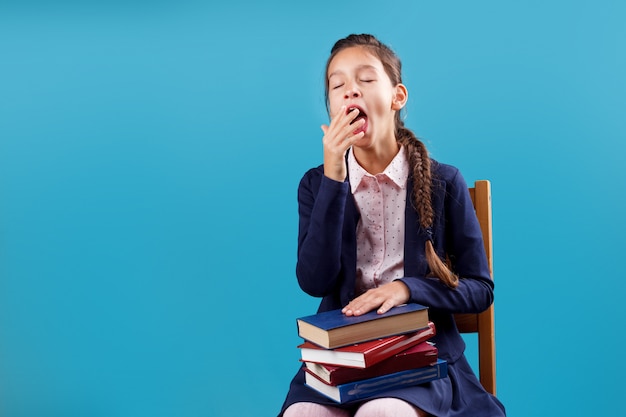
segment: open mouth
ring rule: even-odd
[[[361,127],[360,127],[353,132],[355,134],[362,132],[366,132],[368,123],[368,119],[366,114],[360,107],[356,106],[351,106],[347,108],[347,113],[351,112],[354,108],[355,109],[359,112],[355,119],[350,123],[353,124],[359,120],[364,118],[365,122]]]

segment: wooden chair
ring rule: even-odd
[[[486,391],[496,396],[496,386],[495,335],[494,308],[493,303],[487,310],[479,314],[456,314],[455,319],[461,333],[478,333],[478,353],[479,379]],[[470,193],[483,236],[485,249],[490,270],[493,278],[492,239],[492,223],[491,190],[490,182],[486,180],[475,181],[474,187],[469,188]]]

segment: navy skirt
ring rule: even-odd
[[[299,402],[312,402],[347,409],[353,412],[365,401],[377,398],[397,398],[403,400],[436,417],[501,417],[506,415],[504,406],[496,397],[486,392],[476,377],[464,355],[454,363],[448,363],[448,377],[440,379],[421,385],[392,390],[363,400],[341,404],[336,403],[304,384],[304,370],[302,366],[291,382],[290,388],[279,415],[282,416],[284,411],[292,404]]]

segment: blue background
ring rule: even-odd
[[[498,390],[510,416],[609,415],[623,400],[622,322],[626,315],[624,273],[626,176],[623,168],[626,133],[626,6],[621,1],[473,1],[317,2],[300,5],[279,1],[66,1],[2,1],[0,10],[0,415],[8,417],[271,416],[279,410],[298,359],[295,317],[312,313],[319,302],[300,292],[294,276],[297,220],[296,188],[303,171],[321,162],[321,124],[327,122],[323,98],[323,67],[333,41],[352,32],[371,32],[393,47],[402,59],[410,95],[406,123],[426,142],[434,158],[460,167],[468,182],[487,177],[493,182]]]

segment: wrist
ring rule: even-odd
[[[344,182],[347,176],[347,170],[345,164],[337,166],[337,164],[332,164],[325,162],[324,165],[324,175],[332,180],[340,182]]]

